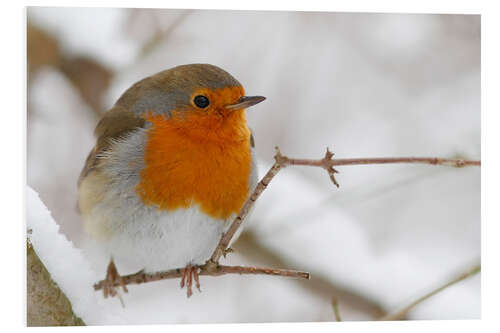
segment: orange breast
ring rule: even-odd
[[[238,213],[249,193],[249,180],[251,169],[250,134],[243,111],[237,111],[222,121],[214,116],[189,115],[184,117],[174,117],[167,119],[160,115],[150,115],[146,117],[153,125],[148,131],[148,139],[145,151],[145,166],[140,175],[140,181],[136,190],[145,205],[156,205],[159,209],[172,210],[198,204],[203,212],[215,218],[225,219],[233,213]]]

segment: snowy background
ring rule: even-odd
[[[319,159],[328,144],[338,157],[432,156],[480,159],[480,16],[474,15],[366,14],[286,12],[48,8],[28,8],[28,181],[60,226],[60,232],[78,247],[84,244],[83,228],[76,210],[76,180],[94,140],[92,133],[100,114],[110,107],[127,87],[144,77],[179,64],[199,62],[217,65],[232,73],[245,87],[247,94],[267,96],[267,100],[246,113],[255,135],[261,172],[271,165],[276,144],[288,156]],[[314,321],[334,321],[331,299],[337,296],[342,320],[372,320],[408,304],[480,259],[480,168],[458,169],[418,165],[339,167],[340,190],[334,187],[322,170],[307,168],[289,168],[280,173],[259,201],[246,232],[239,238],[227,263],[268,266],[311,271],[311,281],[261,276],[201,277],[203,292],[188,299],[178,287],[179,281],[165,281],[131,287],[124,297],[125,308],[115,299],[105,301],[88,286],[88,276],[104,277],[104,269],[93,257],[80,257],[87,265],[75,265],[80,271],[89,268],[84,285],[57,281],[66,288],[80,288],[110,316],[89,314],[88,301],[74,310],[89,324],[132,323],[172,323]],[[480,318],[480,278],[479,274],[422,303],[409,314],[407,319],[459,319]],[[73,252],[60,250],[45,260],[70,260]],[[28,200],[28,211],[36,209],[42,203]],[[56,275],[61,279],[75,279],[71,272]],[[68,296],[75,306],[82,297]]]

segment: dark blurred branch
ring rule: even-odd
[[[59,68],[67,77],[79,92],[82,98],[91,108],[94,112],[98,119],[106,109],[103,103],[103,99],[111,83],[114,74],[112,70],[94,59],[84,56],[78,56],[74,57],[68,57],[64,59]]]
[[[336,280],[334,276],[327,275],[319,271],[311,271],[311,280],[295,279],[294,283],[311,295],[313,295],[325,303],[331,302],[331,295],[335,295],[337,299],[341,302],[344,309],[365,314],[369,320],[379,318],[387,313],[383,306],[375,299]],[[236,252],[247,259],[247,261],[252,262],[260,266],[269,266],[289,268],[299,265],[287,256],[284,256],[275,249],[269,247],[262,243],[261,238],[250,230],[245,229],[233,246]]]
[[[77,55],[67,54],[63,51],[57,38],[47,31],[28,22],[27,29],[27,54],[28,76],[28,88],[30,88],[31,80],[39,70],[45,67],[52,67],[63,73],[70,81],[79,93],[82,98],[90,107],[97,119],[105,110],[103,99],[111,83],[114,73],[111,69],[106,66],[95,59],[84,55]]]
[[[431,297],[435,295],[449,287],[461,281],[473,276],[481,271],[481,265],[479,264],[470,269],[465,272],[454,278],[450,281],[430,292],[419,298],[407,306],[400,310],[392,314],[389,314],[379,319],[379,320],[383,321],[400,320],[407,315],[408,312],[421,303]]]
[[[332,300],[332,305],[335,317],[338,322],[342,321],[342,319],[341,319],[338,307],[338,301],[337,297],[333,297]]]
[[[194,10],[183,10],[172,22],[166,29],[162,29],[159,19],[155,13],[156,12],[150,12],[151,19],[155,27],[155,31],[148,41],[143,45],[140,56],[143,57],[151,53],[154,49],[168,38],[185,20]]]
[[[60,48],[58,40],[52,35],[40,28],[28,22],[27,27],[27,59],[28,79],[30,79],[33,73],[37,71],[44,66],[58,66],[62,60],[61,48]]]

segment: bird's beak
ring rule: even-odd
[[[257,104],[265,100],[266,98],[262,96],[244,96],[234,103],[235,104],[225,105],[226,109],[233,110],[238,110],[247,108]]]

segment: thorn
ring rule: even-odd
[[[328,147],[326,148],[325,159],[326,159],[330,160],[334,155],[335,154],[331,152]]]
[[[280,150],[278,146],[275,146],[275,152],[276,150],[275,156],[276,161],[278,158],[282,157],[281,151]]]
[[[223,250],[223,257],[226,258],[226,254],[227,255],[231,253],[234,253],[235,251],[231,248],[225,248],[227,249]]]
[[[335,186],[338,188],[340,187],[339,183],[338,183],[333,175],[330,177]]]
[[[336,187],[339,188],[340,186],[335,177],[335,173],[338,173],[338,171],[332,168],[330,168],[332,169],[328,171],[331,180]]]
[[[329,175],[331,180],[336,187],[339,188],[340,186],[335,177],[335,174],[340,172],[332,166],[332,158],[334,155],[334,153],[330,151],[328,147],[327,146],[324,159],[322,161],[322,167],[327,171]]]
[[[276,153],[274,157],[274,158],[276,162],[277,163],[282,167],[286,166],[288,161],[288,157],[282,155],[278,146],[275,147]]]

